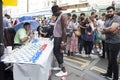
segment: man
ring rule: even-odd
[[[108,56],[108,65],[107,72],[106,74],[102,74],[102,75],[107,77],[108,78],[112,78],[112,74],[113,75],[113,79],[111,80],[118,80],[119,74],[119,69],[118,64],[116,58],[117,60],[117,56],[120,48],[120,28],[119,30],[120,22],[120,17],[116,15],[115,14],[115,8],[112,6],[110,6],[106,9],[107,11],[108,18],[105,22],[105,27],[102,32],[102,33],[106,35],[106,41],[105,39],[106,44],[106,48]]]
[[[11,20],[10,19],[10,15],[6,14],[5,15],[3,19],[3,27],[12,27]]]
[[[65,48],[64,47],[66,39],[66,29],[67,19],[67,15],[63,14],[61,11],[60,7],[58,5],[54,5],[51,9],[52,9],[53,15],[55,15],[57,18],[55,24],[53,33],[54,39],[54,54],[58,62],[59,66],[61,69],[62,70],[55,75],[58,76],[62,76],[67,75],[67,72],[64,65],[63,64],[63,55],[62,51],[64,50],[61,50]]]
[[[28,43],[29,39],[32,37],[30,33],[30,23],[26,22],[25,24],[24,22],[23,28],[21,28],[17,31],[15,36],[14,41],[15,46],[18,46],[23,45],[27,43]]]
[[[86,22],[85,13],[81,13],[80,16],[80,23],[79,21],[80,26],[81,30],[80,28],[81,32],[81,36],[79,38],[79,54],[81,54],[81,52],[84,46],[84,38],[85,34]]]

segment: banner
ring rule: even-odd
[[[19,0],[2,0],[4,6],[17,6],[17,1]]]

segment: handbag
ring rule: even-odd
[[[78,29],[74,31],[75,35],[77,36],[81,36],[80,28],[78,28]]]
[[[102,34],[99,30],[98,32],[98,38],[102,40],[105,40],[106,38],[105,34]]]
[[[73,31],[70,30],[72,29],[66,29],[66,33],[67,37],[72,37]]]

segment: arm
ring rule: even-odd
[[[85,27],[80,24],[79,23],[80,28],[85,28],[83,29],[87,28]]]
[[[62,33],[62,41],[66,42],[66,29],[67,21],[67,17],[68,16],[64,15],[61,17],[61,21]]]
[[[21,42],[25,42],[31,37],[27,36],[29,37],[25,37],[21,39],[20,38]]]
[[[25,42],[31,38],[32,38],[32,34],[29,32],[28,31],[26,32],[23,30],[22,29],[19,33],[19,38],[21,42]]]
[[[92,30],[86,34],[91,35],[92,35],[94,31],[94,27],[93,23],[89,23]]]
[[[114,23],[116,22],[112,23],[112,25],[110,27],[106,28],[105,27],[102,32],[103,34],[112,33],[116,33],[114,32],[118,31],[118,29],[120,25],[119,23]]]

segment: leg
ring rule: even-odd
[[[5,74],[4,72],[6,71],[4,71],[5,67],[5,64],[2,62],[0,62],[0,80],[5,80],[5,76],[4,78]]]
[[[116,58],[117,60],[117,56],[119,52],[120,46],[120,44],[111,44],[110,47],[110,52],[111,58],[112,68],[113,76],[113,80],[118,80],[119,74],[119,69],[118,64]]]
[[[60,51],[61,38],[59,38],[55,37],[54,40],[54,54],[59,64],[59,65],[63,64],[63,55]]]
[[[101,50],[103,50],[102,54],[102,58],[105,58],[105,41],[102,40],[102,45],[103,49]]]

